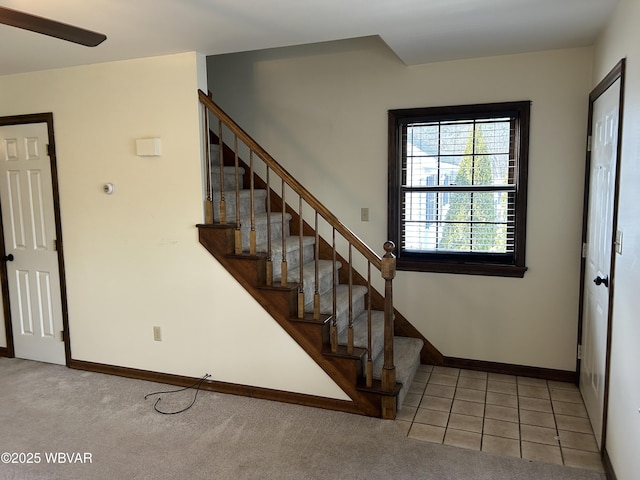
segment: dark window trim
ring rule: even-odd
[[[528,166],[530,111],[530,101],[483,104],[388,110],[388,238],[397,244],[396,257],[396,267],[400,270],[512,277],[522,278],[526,270],[525,259]],[[476,118],[481,115],[496,116],[515,115],[519,126],[516,130],[515,146],[518,160],[516,179],[515,253],[511,264],[491,263],[491,255],[485,255],[482,262],[468,261],[471,256],[465,255],[466,259],[460,260],[460,256],[444,254],[428,254],[405,252],[401,251],[400,232],[401,179],[400,175],[402,150],[400,130],[400,126],[410,121],[417,122],[423,119],[432,121],[436,120]]]

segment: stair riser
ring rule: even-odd
[[[273,215],[271,219],[271,241],[274,242],[280,241],[282,237],[282,228],[281,217],[278,215]],[[249,251],[250,247],[250,237],[251,227],[249,222],[241,225],[242,251]],[[267,242],[267,230],[265,226],[256,225],[256,243],[258,244]],[[285,236],[289,236],[289,222],[285,222]],[[272,258],[273,263],[280,262],[282,259]]]
[[[416,372],[420,364],[419,352],[422,347],[423,341],[416,339],[409,339],[405,337],[394,337],[394,364],[396,367],[396,381],[402,383],[402,388],[398,396],[398,408],[400,409],[407,394]],[[382,350],[374,359],[373,368],[373,374],[374,378],[380,378],[384,361],[384,354]]]
[[[318,292],[321,296],[327,294],[331,295],[331,291],[333,287],[334,277],[332,263],[325,260],[320,262],[318,276]],[[315,293],[315,263],[311,262],[304,265],[304,290],[306,302],[306,311],[313,311],[313,296]],[[288,279],[290,283],[299,283],[299,270],[297,267],[288,269]],[[341,265],[338,262],[335,267],[335,278],[338,279],[338,271]]]
[[[210,144],[210,164],[213,166],[218,166],[219,164],[219,157],[220,159],[219,150],[219,145],[215,144],[216,145],[212,144],[211,146]]]
[[[349,314],[348,302],[340,302],[337,306],[337,323],[338,331],[345,330],[348,328]],[[352,314],[354,319],[362,313],[365,309],[365,304],[364,297],[358,297],[353,299],[352,304]]]
[[[236,182],[235,173],[235,167],[225,167],[223,173],[224,190],[227,195],[235,195]],[[220,178],[219,167],[215,166],[212,166],[211,177],[211,185],[214,192],[220,192]],[[243,187],[244,169],[239,167],[238,176],[238,185],[241,190]]]
[[[290,273],[297,271],[300,261],[299,248],[287,249],[286,255],[288,278]],[[274,278],[281,278],[282,250],[280,249],[276,252],[272,250],[273,272]],[[312,244],[303,246],[303,264],[313,261],[315,253],[315,246]],[[295,277],[297,280],[298,276],[296,273]]]
[[[318,293],[322,295],[330,292],[333,287],[334,279],[334,274],[330,271],[320,271],[318,277]],[[305,281],[304,288],[306,307],[307,311],[313,311],[313,300],[315,292],[315,278]],[[335,276],[336,280],[338,277],[338,273],[336,270]]]
[[[235,219],[236,213],[236,198],[235,191],[225,191],[225,208],[227,220]],[[251,203],[249,191],[243,190],[241,192],[239,205],[241,217],[245,216],[249,217],[251,212]],[[266,195],[266,191],[262,190],[254,190],[254,213],[258,214],[266,211],[265,203]],[[214,221],[218,222],[220,218],[220,206],[221,196],[220,192],[213,192],[213,205]]]
[[[305,312],[313,312],[314,308],[314,297],[316,290],[315,271],[318,267],[318,292],[321,297],[326,297],[321,308],[324,308],[323,313],[331,314],[328,310],[332,309],[330,298],[331,298],[334,281],[334,270],[336,281],[338,278],[338,271],[341,267],[341,262],[336,262],[335,266],[332,261],[326,260],[321,260],[316,264],[314,261],[305,263],[303,271],[304,275],[303,289],[305,298]],[[300,272],[299,268],[288,268],[288,283],[299,284]],[[345,301],[346,297],[338,299]]]
[[[371,311],[371,328],[372,334],[371,344],[372,346],[371,353],[372,361],[379,357],[378,356],[382,354],[384,345],[384,315],[382,311]],[[367,321],[367,312],[365,311],[354,320],[353,328],[354,334],[354,347],[368,348],[367,333],[368,328]],[[348,330],[346,327],[339,331],[338,338],[339,344],[347,345],[348,339]],[[363,364],[362,376],[366,376],[366,364]]]

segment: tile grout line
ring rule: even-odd
[[[558,440],[558,445],[560,452],[561,460],[563,465],[566,465],[564,455],[562,444],[560,436],[560,431],[558,427],[555,410],[553,403],[551,392],[551,388],[549,386],[547,381],[544,382],[547,386],[547,390],[549,395],[549,400],[551,407],[556,434],[557,442]]]
[[[486,420],[487,395],[488,393],[488,372],[485,377],[485,380],[484,387],[485,385],[484,403],[483,407],[482,426],[481,436],[480,451],[483,451],[485,433],[484,432],[484,428]]]
[[[457,386],[459,381],[460,371],[458,371],[458,375],[456,377],[456,383],[454,387],[453,396],[451,400],[451,404],[449,408],[449,413],[445,430],[443,437],[442,443],[444,446],[447,435],[449,431],[449,425],[451,420],[453,405],[457,391]]]
[[[522,432],[522,421],[520,411],[521,413],[520,402],[520,395],[518,378],[516,376],[516,391],[517,407],[518,425],[519,441],[520,459],[525,458],[523,457]]]

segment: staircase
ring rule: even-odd
[[[394,328],[394,312],[391,301],[395,261],[392,242],[385,244],[385,257],[379,257],[342,225],[327,211],[305,190],[204,94],[199,93],[206,112],[205,127],[215,142],[208,145],[207,223],[198,226],[201,243],[244,287],[332,378],[353,401],[344,403],[336,402],[331,408],[384,418],[394,418],[406,395],[417,368],[425,356],[425,345],[434,350],[400,314],[400,328]],[[372,286],[372,266],[380,269],[385,283],[385,296],[380,295]],[[330,243],[320,236],[320,219],[329,221]],[[366,278],[354,270],[355,255],[366,264]],[[346,253],[341,254],[336,243],[336,233],[347,241]],[[313,226],[304,221],[304,212],[313,206]],[[254,157],[266,162],[259,175],[254,164]],[[249,148],[242,155],[238,146],[238,138]],[[209,121],[212,114],[217,125],[210,129]],[[284,196],[293,194],[294,202],[288,201]],[[276,185],[270,184],[275,173]],[[404,332],[411,336],[397,335]]]

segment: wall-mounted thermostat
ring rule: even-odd
[[[113,193],[114,191],[114,185],[111,183],[106,183],[103,185],[103,189],[104,193],[109,195]]]

